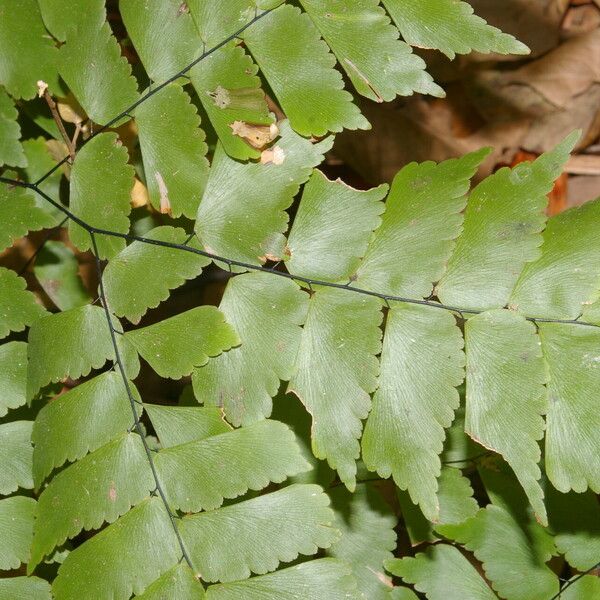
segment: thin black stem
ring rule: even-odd
[[[116,333],[106,299],[103,282],[101,265],[94,231],[89,231],[94,255],[99,283],[99,296],[106,318],[110,334],[117,367],[120,374],[129,400],[134,422],[133,427],[141,440],[147,457],[158,494],[162,501],[171,523],[184,559],[195,574],[194,568],[176,523],[176,515],[171,509],[161,484],[154,462],[151,449],[148,445],[138,414],[136,406],[137,401],[133,396],[117,344]]]
[[[232,34],[208,50],[204,50],[199,56],[185,67],[175,74],[155,87],[151,87],[149,91],[112,119],[95,131],[81,144],[80,148],[92,139],[126,117],[131,117],[131,114],[134,109],[174,81],[183,76],[196,65],[219,49],[240,36],[244,31],[271,11],[267,10],[259,14],[257,12],[254,17],[247,23]],[[39,185],[54,172],[64,164],[70,160],[70,155],[67,155],[36,181],[35,186]]]
[[[27,188],[33,190],[87,231],[94,234],[116,237],[130,241],[136,241],[152,245],[189,252],[211,259],[216,263],[224,263],[230,268],[236,266],[248,270],[264,272],[306,284],[311,292],[314,292],[313,286],[327,287],[344,290],[381,299],[388,304],[394,302],[425,306],[456,313],[462,318],[464,313],[474,315],[483,313],[483,310],[477,310],[445,304],[428,299],[417,299],[383,293],[356,287],[346,284],[330,282],[292,274],[272,267],[268,267],[217,255],[206,251],[183,244],[177,244],[136,235],[117,232],[93,226],[82,220],[75,215],[68,209],[51,198],[34,184],[0,177],[0,182]],[[580,316],[575,319],[555,319],[531,316],[524,316],[526,320],[535,323],[555,323],[600,328],[599,325],[579,320]]]
[[[600,561],[585,571],[577,575],[577,576],[570,580],[563,586],[560,589],[550,600],[555,600],[559,599],[564,591],[569,587],[575,583],[580,579],[591,572],[600,567]]]

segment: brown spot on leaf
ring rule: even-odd
[[[108,494],[109,499],[111,502],[115,502],[117,498],[117,496],[116,485],[114,481],[111,481]]]
[[[279,134],[279,129],[276,124],[262,125],[253,124],[242,121],[235,121],[229,125],[234,135],[242,138],[252,146],[260,150],[273,141]]]

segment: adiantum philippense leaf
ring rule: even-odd
[[[58,51],[45,30],[36,0],[0,0],[0,58],[0,82],[14,98],[32,99],[37,93],[37,82],[41,80],[48,84],[51,92],[57,92],[59,88],[57,65]]]
[[[600,299],[592,302],[588,301],[584,307],[581,320],[585,322],[591,323],[596,325],[600,327]]]
[[[330,288],[319,288],[311,297],[293,374],[287,390],[297,395],[313,418],[312,430],[312,449],[317,458],[326,458],[331,467],[336,469],[341,479],[350,490],[354,490],[356,469],[355,461],[360,455],[359,439],[362,432],[362,419],[366,418],[371,408],[370,394],[376,389],[379,366],[376,356],[381,351],[381,333],[379,326],[382,320],[381,303],[376,298]]]
[[[235,425],[248,424],[270,415],[272,407],[272,398],[277,392],[281,381],[291,378],[302,331],[300,327],[306,316],[308,297],[294,282],[268,274],[256,272],[236,276],[229,281],[219,307],[226,319],[238,333],[241,345],[209,361],[205,366],[194,371],[192,380],[195,395],[199,402],[222,407],[228,420]]]
[[[548,486],[546,490],[546,502],[548,510],[549,524],[549,529],[552,533],[558,551],[563,554],[570,565],[580,571],[584,571],[593,567],[598,562],[600,555],[600,506],[596,495],[592,492],[563,494]]]
[[[280,562],[288,562],[296,559],[299,554],[310,555],[315,554],[319,548],[328,548],[340,533],[332,527],[333,513],[329,506],[329,499],[320,486],[309,484],[295,484],[277,491],[215,510],[184,517],[180,523],[180,530],[189,552],[193,564],[206,581],[231,581],[248,578],[251,572],[261,574],[275,570]]]
[[[72,250],[62,242],[48,240],[44,245],[35,260],[34,275],[44,291],[60,310],[67,310],[89,303],[91,299],[79,275],[79,267],[78,262]]]
[[[200,127],[200,118],[188,95],[179,84],[173,83],[163,89],[136,108],[135,115],[147,184],[152,205],[162,213],[166,213],[174,217],[184,215],[190,218],[195,218],[208,176],[208,162],[206,158],[207,147],[204,141],[205,135]]]
[[[28,399],[32,399],[40,388],[52,382],[56,382],[65,377],[77,378],[103,366],[106,361],[116,359],[105,313],[101,306],[87,305],[77,308],[43,317],[34,322],[29,333],[28,356],[29,360],[27,389]],[[139,368],[137,356],[127,344],[123,344],[122,336],[117,334],[117,341],[122,359],[129,375],[135,377]],[[120,333],[121,327],[117,320],[113,318],[113,327]]]
[[[105,522],[111,523],[150,494],[155,484],[141,439],[137,434],[125,434],[71,465],[54,477],[39,497],[37,506],[31,560],[27,568],[31,574],[37,564],[57,546],[61,545],[69,538],[73,538],[83,529],[97,529]]]
[[[600,219],[600,198],[564,212],[550,219],[544,232],[540,258],[535,262],[527,265],[517,283],[510,300],[511,305],[524,314],[560,319],[577,319],[589,302],[595,300],[600,289],[600,236],[598,236],[598,223]]]
[[[460,523],[476,514],[479,507],[477,502],[473,497],[473,490],[468,479],[462,474],[460,469],[449,466],[443,466],[438,479],[437,502],[439,506],[439,516],[434,524],[425,517],[422,512],[412,501],[408,493],[397,489],[398,500],[400,505],[403,519],[412,545],[416,545],[426,541],[434,542],[440,537],[433,532],[444,534],[444,525]]]
[[[0,339],[5,337],[12,331],[22,331],[47,313],[45,309],[37,303],[34,294],[26,290],[26,281],[11,270],[0,266]]]
[[[147,587],[141,595],[135,596],[135,600],[164,600],[168,599],[177,600],[202,600],[205,598],[204,589],[191,569],[187,565],[182,563],[174,567],[162,575],[157,580]]]
[[[0,495],[7,495],[15,492],[18,488],[27,489],[33,488],[32,469],[32,460],[33,448],[31,444],[31,434],[33,422],[29,421],[12,421],[0,425],[0,462],[2,466],[0,473]]]
[[[133,416],[121,375],[114,371],[109,371],[81,384],[64,394],[59,395],[41,409],[35,420],[31,437],[34,445],[33,460],[33,475],[36,488],[39,488],[41,483],[53,469],[61,466],[67,461],[74,461],[80,459],[89,451],[94,451],[130,428],[133,423]],[[129,381],[130,389],[135,399],[140,399],[135,386]]]
[[[463,211],[471,179],[489,150],[483,149],[456,159],[451,159],[438,164],[433,162],[412,163],[401,169],[394,179],[386,203],[381,225],[374,233],[365,256],[356,274],[357,285],[379,292],[416,298],[429,296],[436,281],[441,277],[462,227]]]
[[[283,233],[287,228],[288,216],[285,210],[291,205],[300,185],[308,179],[312,168],[322,161],[324,153],[331,148],[334,139],[328,138],[316,145],[292,131],[287,120],[280,123],[281,137],[276,144],[283,154],[283,162],[279,164],[242,163],[234,160],[227,155],[222,146],[218,145],[211,166],[207,186],[199,207],[195,228],[199,238],[206,250],[220,255],[253,263],[264,262],[268,259],[284,258],[285,252],[285,238]]]
[[[418,596],[412,590],[407,587],[395,587],[390,590],[389,596],[389,600],[419,600]]]
[[[226,4],[213,0],[190,0],[186,3],[189,8],[201,37],[207,48],[216,45],[228,36],[232,35],[241,27],[249,22],[256,15],[256,7],[265,9],[273,7],[259,6],[255,0],[229,0]],[[214,10],[218,4],[220,10]]]
[[[69,0],[38,0],[39,5],[44,23],[46,27],[52,34],[56,38],[62,42],[66,41],[68,35],[75,27],[90,28],[99,28],[104,22],[106,18],[106,10],[104,0],[86,0],[85,9],[81,11],[81,6]]]
[[[600,597],[600,579],[595,575],[576,575],[563,586],[564,591],[561,591],[560,600],[588,600],[592,598]]]
[[[176,74],[190,63],[202,53],[202,44],[189,10],[178,0],[120,0],[119,9],[130,38],[151,80],[159,84]]]
[[[438,49],[452,59],[458,54],[465,54],[475,51],[486,53],[493,52],[503,54],[528,54],[530,49],[513,37],[489,25],[481,18],[473,14],[473,8],[466,2],[451,0],[420,0],[416,2],[407,2],[403,0],[382,0],[385,6],[394,20],[406,42],[416,47]]]
[[[180,549],[168,515],[160,498],[154,497],[145,500],[118,520],[69,553],[59,570],[58,575],[53,583],[54,600],[108,600],[129,598],[133,592],[138,594],[163,573],[176,565],[180,557]]]
[[[35,231],[47,227],[51,227],[56,224],[49,214],[37,207],[33,198],[24,188],[0,183],[0,214],[2,214],[2,226],[0,230],[0,252],[12,245],[16,239],[25,235],[30,231]],[[7,177],[11,177],[15,174],[10,171],[2,174]]]
[[[231,426],[224,420],[222,412],[217,407],[166,406],[145,404],[144,408],[148,415],[162,447],[167,448],[205,439],[206,438],[228,432],[232,430]]]
[[[12,101],[4,89],[0,88],[0,165],[7,165],[17,167],[25,167],[28,163],[22,147],[19,141],[21,133],[20,127],[17,121],[18,113]]]
[[[264,489],[270,482],[280,483],[288,477],[313,468],[302,456],[294,435],[286,425],[277,421],[263,420],[243,428],[162,450],[155,456],[156,468],[163,483],[170,506],[186,512],[215,509],[221,505],[225,498],[234,498],[252,490]]]
[[[370,125],[353,101],[350,93],[345,90],[341,74],[334,69],[335,59],[308,15],[289,5],[282,5],[242,33],[246,45],[258,64],[295,131],[304,136],[322,136],[330,132],[339,132],[343,129],[368,129]]]
[[[34,499],[20,496],[15,496],[0,500],[0,537],[2,541],[0,548],[0,569],[4,570],[17,569],[21,563],[27,563],[29,559],[33,528],[36,503]],[[9,596],[3,596],[0,586],[0,597],[9,598]]]
[[[425,70],[425,62],[419,57],[413,54],[411,48],[404,42],[399,40],[398,30],[391,24],[389,18],[379,4],[378,0],[360,0],[349,3],[340,3],[335,0],[300,0],[303,5],[349,77],[358,93],[377,102],[392,101],[396,95],[408,96],[415,92],[443,97],[445,92],[434,83],[432,78]]]
[[[475,316],[468,320],[465,327],[467,366],[467,381],[465,431],[478,443],[501,454],[513,469],[530,501],[541,524],[548,524],[543,499],[543,491],[538,481],[542,475],[538,466],[541,454],[538,442],[544,435],[544,418],[548,403],[546,388],[547,377],[539,340],[533,323],[527,322],[523,316],[504,310],[494,310]]]
[[[235,135],[232,127],[234,123],[249,124],[261,131],[269,132],[274,119],[270,113],[257,71],[257,67],[241,46],[231,43],[218,49],[190,70],[190,78],[205,111],[227,154],[239,160],[244,160],[260,157],[259,147],[268,143],[271,138],[268,134],[263,143],[257,142],[255,147],[239,135]],[[213,6],[211,12],[229,12],[224,10],[225,6],[219,6],[220,11],[215,11]],[[226,6],[230,10],[230,1]]]
[[[187,280],[198,276],[209,262],[207,258],[190,252],[158,246],[144,242],[134,241],[109,261],[103,273],[103,279],[108,305],[116,315],[125,317],[133,323],[137,323],[149,308],[154,308],[169,297],[169,291],[180,286]],[[184,244],[188,236],[183,229],[166,226],[160,226],[145,234],[146,238],[173,244]],[[198,248],[197,242],[193,240],[188,244],[192,248]],[[148,277],[148,273],[159,273],[160,276]]]
[[[121,143],[116,133],[103,133],[95,137],[78,152],[73,164],[70,183],[70,210],[78,217],[92,226],[121,233],[128,233],[130,224],[128,216],[131,210],[130,199],[130,192],[133,186],[133,167],[127,164],[128,156],[127,150]],[[125,240],[115,236],[95,235],[100,258],[110,258],[125,247]],[[71,220],[69,224],[69,233],[71,241],[82,251],[92,248],[91,238],[88,232]]]
[[[450,426],[460,402],[457,387],[464,379],[463,339],[452,315],[438,308],[398,303],[388,312],[381,359],[381,373],[362,441],[363,459],[370,470],[376,470],[383,478],[392,475],[399,488],[408,491],[414,503],[418,503],[425,516],[433,522],[439,519],[439,506],[436,494],[441,465],[439,455],[442,451],[445,434],[444,429]]]
[[[191,374],[194,368],[204,365],[209,359],[239,344],[239,339],[233,327],[225,321],[223,313],[213,306],[200,306],[174,316],[152,325],[125,333],[125,339],[129,342],[160,376],[175,379]]]
[[[9,598],[15,600],[52,600],[50,583],[38,577],[28,577],[20,576],[0,579],[0,597],[5,598]]]
[[[455,547],[445,544],[437,544],[427,548],[426,552],[417,554],[416,556],[389,560],[386,564],[386,569],[406,582],[414,585],[418,591],[424,593],[429,600],[498,600],[496,596],[466,557]]]
[[[300,400],[292,394],[285,394],[283,389],[273,399],[272,417],[288,425],[294,433],[304,459],[312,466],[311,470],[299,474],[290,478],[292,483],[314,483],[328,489],[337,475],[325,461],[317,459],[311,451],[311,417]]]
[[[392,558],[392,552],[396,546],[396,536],[394,529],[397,521],[392,510],[372,485],[358,483],[356,490],[352,495],[342,485],[332,489],[329,493],[336,516],[334,526],[341,531],[341,537],[327,551],[329,555],[349,563],[357,580],[359,590],[363,598],[371,600],[389,600],[389,593],[392,583],[385,574],[383,568],[384,561]]]
[[[286,600],[357,600],[361,599],[349,565],[342,561],[330,558],[324,558],[303,563],[265,575],[250,578],[244,581],[238,581],[209,586],[206,593],[206,600]]]
[[[541,231],[545,222],[544,210],[547,203],[546,194],[550,192],[579,136],[579,132],[574,132],[551,151],[542,155],[533,162],[521,163],[512,169],[504,167],[483,181],[471,192],[465,213],[463,233],[458,239],[445,274],[436,287],[436,294],[443,303],[478,310],[504,307],[525,264],[539,258],[542,241]]]
[[[600,452],[600,418],[597,401],[597,391],[600,384],[600,328],[560,323],[538,323],[543,353],[549,372],[548,393],[549,397],[546,421],[545,456],[545,469],[548,477],[554,486],[562,492],[574,491],[580,493],[589,488],[600,494],[600,471],[597,467],[597,458]]]
[[[362,191],[351,188],[340,180],[330,181],[319,170],[314,170],[303,191],[303,195],[288,238],[286,267],[290,273],[322,280],[347,282],[358,266],[365,251],[373,230],[381,223],[379,215],[385,208],[381,202],[387,191],[387,185],[382,185],[367,191]]]
[[[0,345],[0,384],[2,391],[0,394],[0,417],[5,416],[9,410],[20,407],[26,403],[27,359],[27,343],[15,341]]]
[[[476,516],[458,525],[444,527],[444,534],[463,544],[482,562],[486,576],[500,596],[512,600],[548,600],[558,591],[559,581],[555,573],[545,564],[556,551],[552,538],[545,530],[535,523],[526,532],[510,513],[499,506],[488,505],[485,509],[481,509]]]
[[[104,125],[121,113],[138,99],[137,83],[131,74],[131,69],[125,57],[121,56],[119,44],[112,34],[109,23],[105,22],[99,27],[80,27],[68,33],[66,43],[61,48],[59,54],[60,75],[65,81],[86,113],[94,122]]]

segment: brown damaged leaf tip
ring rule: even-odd
[[[285,160],[285,153],[283,149],[279,146],[274,146],[276,147],[265,149],[267,150],[262,151],[260,159],[261,164],[268,164],[281,165]]]

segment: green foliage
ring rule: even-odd
[[[407,582],[415,585],[415,589],[425,593],[429,600],[461,600],[466,597],[475,600],[493,600],[497,598],[465,556],[455,547],[444,544],[438,544],[428,548],[427,552],[417,554],[415,558],[394,559],[387,562],[385,567],[393,574],[403,578]]]
[[[506,311],[488,311],[469,320],[465,328],[467,355],[468,386],[466,398],[465,430],[474,440],[502,455],[515,471],[540,521],[547,525],[547,518],[543,500],[543,492],[538,482],[541,476],[538,464],[541,454],[537,441],[543,437],[544,423],[542,415],[546,413],[547,405],[545,365],[534,325],[526,321],[522,316]],[[506,439],[505,431],[510,431],[510,439]]]
[[[85,23],[86,27],[79,26],[67,32],[67,42],[60,48],[59,63],[60,75],[77,98],[79,103],[92,120],[104,124],[117,115],[137,99],[138,95],[136,81],[131,75],[131,70],[125,58],[120,55],[120,47],[112,34],[109,23],[105,22],[98,27]]]
[[[332,527],[333,513],[329,506],[329,498],[319,486],[308,484],[294,484],[280,490],[215,510],[184,517],[181,524],[181,533],[189,548],[192,561],[205,581],[231,581],[248,578],[251,572],[261,574],[275,570],[280,562],[289,562],[296,559],[299,554],[310,555],[315,554],[318,548],[329,547],[340,534]]]
[[[463,341],[451,315],[430,307],[399,305],[388,313],[381,359],[381,369],[378,388],[373,398],[373,408],[369,415],[362,442],[364,459],[367,467],[385,477],[392,475],[397,486],[408,491],[414,503],[419,505],[424,515],[433,522],[439,519],[440,508],[436,495],[441,464],[439,456],[445,435],[444,430],[453,422],[454,412],[460,403],[456,388],[463,380],[464,355],[462,351]],[[436,363],[436,371],[423,372],[423,363]]]
[[[236,121],[268,126],[274,122],[274,117],[270,115],[264,93],[261,88],[261,83],[257,74],[258,68],[242,47],[234,44],[227,44],[190,70],[191,81],[200,101],[228,155],[239,160],[260,157],[260,152],[241,137],[234,134],[232,126]]]
[[[0,338],[4,338],[12,331],[22,331],[41,317],[46,312],[42,306],[36,302],[36,297],[30,292],[26,290],[26,284],[24,280],[18,276],[14,271],[0,267],[0,299],[2,307],[2,312],[0,315]]]
[[[27,344],[23,342],[15,342],[4,343],[0,347],[0,375],[3,387],[0,397],[0,417],[4,417],[9,410],[17,408],[25,404],[26,400],[27,362]]]
[[[334,144],[333,132],[370,126],[344,84],[343,71],[358,94],[379,102],[416,92],[443,95],[411,47],[437,48],[450,57],[468,51],[522,53],[526,47],[477,18],[467,3],[455,1],[211,0],[127,0],[111,7],[123,24],[112,32],[102,0],[80,5],[66,0],[0,0],[0,168],[0,206],[0,249],[11,248],[9,268],[0,267],[0,528],[2,536],[0,598],[72,600],[200,600],[413,600],[417,597],[515,600],[590,599],[600,593],[592,570],[600,558],[598,370],[600,339],[600,199],[546,220],[546,198],[576,142],[577,132],[533,162],[499,170],[470,189],[488,149],[441,163],[408,164],[386,185],[360,191],[328,178],[324,156]],[[54,162],[63,136],[38,97],[38,82],[81,122],[65,124],[76,155]],[[53,236],[18,276],[13,258],[28,232],[53,228]]]
[[[200,119],[186,92],[175,83],[162,90],[137,108],[135,116],[144,165],[144,171],[148,174],[147,181],[150,199],[154,207],[175,217],[183,215],[194,219],[205,187],[208,171],[208,162],[205,157],[207,150],[203,130],[199,128]]]
[[[37,207],[32,196],[28,195],[24,189],[3,185],[0,189],[0,209],[2,213],[2,227],[0,231],[0,249],[4,250],[29,231],[34,231],[54,225],[49,215]]]
[[[270,415],[272,407],[271,398],[277,394],[281,380],[291,379],[302,332],[300,325],[305,321],[308,305],[308,298],[293,282],[281,279],[274,280],[267,273],[242,274],[229,281],[220,305],[220,310],[244,342],[238,347],[208,362],[206,366],[196,370],[193,375],[194,393],[199,402],[221,406],[227,418],[233,425],[248,424]]]
[[[209,262],[204,257],[140,242],[134,242],[125,248],[111,260],[107,266],[103,277],[107,299],[114,314],[125,317],[133,323],[138,323],[148,308],[155,308],[162,301],[168,299],[170,290],[180,286],[187,280],[198,276]],[[145,238],[173,244],[183,244],[188,236],[183,229],[166,226],[154,228],[146,234]],[[162,276],[149,278],[148,273],[160,271]],[[199,247],[192,242],[189,247]]]
[[[293,376],[287,389],[297,395],[313,418],[311,434],[313,452],[317,458],[326,459],[332,468],[336,468],[341,479],[350,490],[354,490],[356,469],[355,461],[360,455],[359,439],[362,431],[361,419],[365,419],[369,413],[371,402],[370,393],[376,390],[378,362],[375,356],[381,351],[381,332],[379,328],[382,318],[379,301],[371,297],[355,297],[341,290],[333,289],[320,289],[310,300]],[[321,357],[327,357],[328,369],[321,368]]]
[[[424,70],[426,65],[422,59],[413,54],[409,44],[399,40],[398,32],[376,0],[359,0],[351,4],[342,5],[334,0],[302,0],[302,5],[307,11],[359,94],[378,102],[391,101],[397,95],[411,95],[413,91],[442,97],[444,93]],[[380,62],[380,56],[385,56],[387,60],[383,68]]]
[[[0,88],[0,162],[8,166],[21,167],[27,166],[27,160],[22,147],[19,142],[21,131],[19,126],[16,120],[18,113],[11,99],[6,92],[6,91]]]
[[[78,153],[73,165],[70,182],[70,206],[74,215],[95,227],[114,230],[126,234],[130,225],[128,217],[130,210],[129,194],[133,184],[132,178],[133,168],[127,164],[127,150],[120,142],[116,134],[106,133],[96,137]],[[100,258],[110,258],[125,247],[125,240],[118,238],[99,238],[98,245]],[[74,244],[81,250],[88,250],[92,245],[88,232],[75,222],[69,224],[69,235]],[[102,202],[107,196],[111,198],[111,203]]]
[[[579,136],[575,131],[552,151],[542,155],[532,163],[525,162],[512,169],[504,167],[479,184],[470,195],[464,218],[464,230],[448,263],[446,271],[436,289],[436,294],[442,302],[466,307],[477,310],[505,307],[524,265],[540,257],[541,235],[546,218],[544,212],[547,202],[546,194],[550,192]]]
[[[0,5],[0,13],[3,17],[0,21],[0,82],[14,98],[32,99],[37,91],[37,81],[44,81],[53,93],[60,92],[57,61],[59,52],[46,32],[36,0],[1,0]]]
[[[0,501],[0,530],[3,542],[0,554],[0,570],[17,569],[21,563],[27,563],[29,559],[36,502],[30,498],[19,496],[13,496]]]
[[[244,33],[244,40],[254,58],[260,65],[263,73],[295,131],[304,136],[323,136],[329,131],[338,132],[345,128],[352,129],[364,129],[369,127],[367,120],[361,115],[358,107],[352,103],[352,96],[343,89],[343,81],[340,73],[334,69],[335,60],[328,47],[320,38],[319,33],[309,15],[292,6],[283,5]],[[307,106],[311,107],[310,111],[305,110]]]
[[[0,456],[2,460],[3,468],[0,474],[0,494],[7,495],[15,492],[18,488],[29,489],[33,488],[32,469],[32,459],[33,449],[31,443],[31,434],[33,423],[29,421],[15,421],[0,424]]]
[[[79,275],[79,265],[73,252],[66,246],[60,242],[48,241],[38,255],[34,269],[35,276],[40,285],[55,305],[61,310],[66,310],[87,304],[90,300],[89,295],[85,289]]]
[[[200,367],[208,362],[209,356],[214,357],[240,343],[239,339],[233,328],[225,321],[223,313],[213,307],[204,306],[192,309],[150,326],[127,332],[124,337],[161,377],[169,377],[173,379],[179,379],[185,375],[190,375],[195,367]]]
[[[456,53],[466,54],[474,50],[486,53],[493,51],[504,54],[526,54],[530,51],[526,46],[512,37],[487,24],[484,20],[473,14],[473,8],[466,2],[455,0],[421,0],[417,2],[405,2],[401,0],[384,0],[384,4],[396,23],[404,39],[410,44],[417,47],[438,49],[452,59]]]

